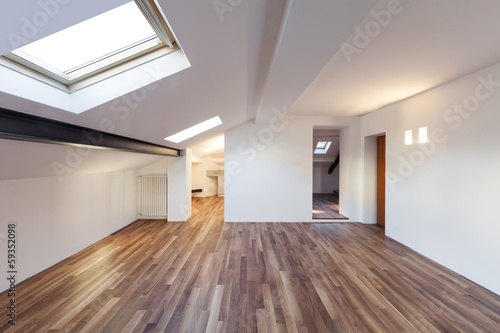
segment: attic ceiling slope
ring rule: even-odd
[[[346,0],[330,1],[288,0],[288,11],[283,21],[281,33],[277,41],[276,50],[272,64],[261,100],[256,119],[258,123],[267,123],[274,116],[273,110],[289,109],[296,100],[337,52],[342,44],[352,33],[355,27],[364,19],[377,3],[377,0],[357,1]]]
[[[250,87],[257,87],[257,81],[262,75],[262,61],[255,58],[263,55],[249,49],[255,47],[261,50],[263,41],[268,42],[261,30],[254,27],[270,26],[264,22],[280,21],[281,12],[275,10],[270,14],[260,9],[267,6],[267,1],[241,2],[222,13],[215,8],[213,2],[195,0],[173,1],[159,0],[158,2],[192,67],[155,82],[150,78],[158,74],[154,71],[143,73],[143,80],[137,83],[137,89],[78,115],[70,114],[56,108],[0,93],[0,105],[14,110],[74,124],[157,144],[183,149],[249,120],[247,112]],[[218,115],[224,123],[215,129],[179,144],[171,144],[163,140],[170,135]],[[31,15],[32,11],[38,8],[36,3],[30,1],[32,7],[24,7],[26,11],[19,10],[18,5],[13,6],[22,15]],[[65,19],[75,23],[83,19],[79,15],[65,12]],[[85,5],[99,7],[100,2],[96,0],[88,0]],[[10,27],[6,27],[2,32],[10,31]],[[164,68],[156,68],[161,73]],[[249,15],[250,11],[257,15]]]
[[[291,107],[290,113],[301,115],[316,116],[334,115],[339,116],[360,116],[423,92],[500,62],[500,44],[493,42],[492,37],[500,35],[500,21],[497,16],[500,11],[500,2],[493,0],[446,0],[442,1],[424,0],[417,1],[405,0],[395,1],[400,4],[382,22],[378,13],[389,13],[394,0],[382,0],[358,27],[346,41],[346,45],[356,48],[345,52],[340,51],[334,56]]]

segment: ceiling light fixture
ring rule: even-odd
[[[420,128],[419,129],[419,137],[418,142],[421,143],[426,143],[428,142],[427,131],[427,127],[422,127]]]
[[[222,124],[222,122],[219,116],[217,116],[212,118],[191,127],[177,133],[164,139],[167,141],[178,143],[202,133]]]
[[[405,144],[407,145],[411,145],[413,142],[412,134],[412,130],[406,130],[405,133]]]

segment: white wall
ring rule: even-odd
[[[168,175],[168,158],[166,157],[159,157],[161,158],[157,161],[137,170],[137,174],[138,176],[143,175]]]
[[[201,162],[195,162],[197,163],[192,163],[192,189],[203,189],[205,180],[206,174],[204,166]],[[198,197],[204,197],[205,195],[203,192],[201,193],[194,193],[193,196]]]
[[[136,182],[135,171],[117,171],[118,172],[81,175],[63,177],[61,182],[57,177],[36,178],[4,181],[0,182],[0,242],[0,256],[6,259],[6,239],[7,225],[12,222],[17,224],[18,283],[68,257],[136,220]],[[0,286],[2,291],[8,288],[6,279],[1,279]],[[5,259],[1,264],[3,273],[7,271]]]
[[[312,221],[313,165],[312,161],[313,127],[318,125],[327,126],[333,129],[341,129],[340,189],[341,193],[340,204],[340,213],[350,218],[351,221],[360,221],[362,217],[362,178],[360,118],[326,117],[288,117],[282,122],[262,125],[249,122],[227,131],[225,137],[225,220],[229,222],[242,222],[246,221],[265,222],[283,221],[288,222],[299,222]]]
[[[204,158],[203,159],[203,163],[205,168],[205,172],[203,192],[205,196],[215,196],[220,194],[224,194],[223,188],[219,188],[219,177],[206,177],[206,171],[215,170],[224,170],[224,160],[219,158],[213,158],[209,156]]]
[[[174,221],[183,222],[188,220],[191,215],[191,195],[192,173],[191,149],[186,149],[183,157],[168,157],[168,221]]]
[[[362,129],[363,137],[386,131],[387,148],[386,173],[386,231],[387,235],[493,291],[500,295],[500,261],[498,257],[500,250],[500,221],[498,217],[498,201],[500,197],[500,127],[500,65],[493,66],[399,103],[390,106],[362,118]],[[414,133],[422,126],[427,126],[433,142],[426,144],[404,145],[404,130],[412,129]]]
[[[219,194],[218,185],[218,177],[207,177],[207,171],[214,170],[224,170],[224,159],[214,158],[210,156],[207,156],[196,160],[200,161],[192,164],[192,189],[203,189],[203,192],[193,194],[194,197],[204,197],[215,196]]]
[[[168,175],[168,183],[167,181],[168,190],[167,201],[168,221],[187,221],[191,215],[191,198],[192,180],[198,181],[199,171],[196,167],[193,168],[191,158],[191,149],[186,149],[184,157],[162,157],[159,160],[136,171],[137,176],[154,174],[163,175]],[[198,165],[195,162],[193,165]]]
[[[313,193],[327,193],[331,194],[335,191],[339,191],[339,167],[337,166],[333,172],[329,174],[330,165],[313,165]]]

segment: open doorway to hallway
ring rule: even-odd
[[[346,219],[346,217],[340,214],[339,210],[340,194],[340,137],[340,130],[330,129],[313,129],[313,203],[313,219]]]
[[[192,187],[192,198],[219,196],[217,197],[224,197],[224,133],[203,141],[194,146],[190,147],[192,151],[192,177],[191,181]]]

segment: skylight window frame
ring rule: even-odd
[[[18,50],[0,56],[0,64],[11,69],[69,93],[73,92],[92,84],[162,56],[180,49],[170,28],[165,17],[159,8],[156,0],[133,0],[136,4],[156,34],[157,35],[143,40],[84,64],[70,70],[65,73],[46,64]]]
[[[167,23],[167,19],[161,10],[159,10],[159,6],[157,0],[134,0],[145,17],[150,24],[153,29],[156,33],[157,37],[165,44],[171,48],[175,48],[176,39]]]
[[[107,70],[151,52],[165,46],[158,42],[158,38],[156,37],[153,39],[140,42],[125,49],[118,50],[112,54],[106,55],[94,61],[82,65],[65,73],[44,63],[21,51],[11,52],[4,57],[14,62],[61,83],[67,86],[77,83],[99,73]]]

